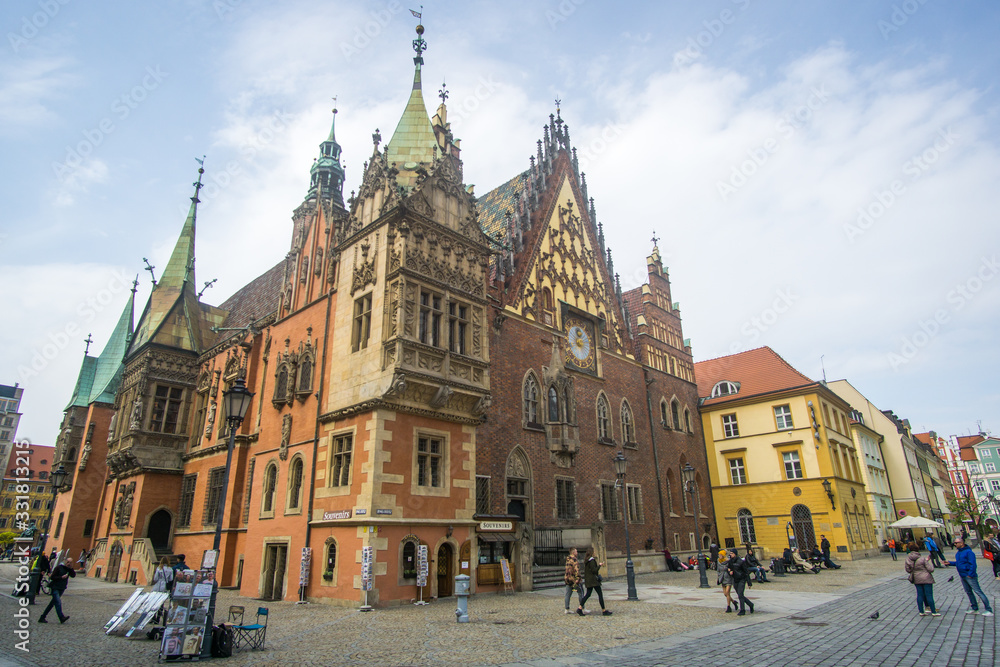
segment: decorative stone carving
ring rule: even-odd
[[[376,283],[376,270],[377,248],[374,251],[370,260],[368,258],[369,247],[367,242],[363,242],[360,247],[362,256],[359,264],[357,247],[355,253],[355,264],[353,270],[351,292],[352,296],[357,291],[364,289],[367,285]]]
[[[387,389],[382,394],[383,398],[402,397],[406,390],[407,386],[405,373],[400,372],[394,373]]]
[[[212,401],[209,405],[208,414],[206,420],[206,425],[204,431],[205,437],[211,437],[213,427],[215,423],[217,405],[215,401]]]
[[[285,414],[282,421],[281,440],[279,451],[279,458],[285,461],[288,457],[288,448],[290,441],[292,422],[292,416],[289,414]]]
[[[134,401],[131,413],[129,428],[134,431],[141,428],[143,413],[143,404],[141,399],[139,397]]]
[[[435,409],[440,409],[446,406],[454,392],[452,388],[442,384],[429,402],[430,406]]]
[[[491,394],[486,394],[478,400],[473,409],[473,413],[477,415],[484,415],[488,411],[492,404],[492,398]]]

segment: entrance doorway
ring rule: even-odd
[[[816,546],[816,541],[811,512],[805,505],[799,504],[792,507],[791,513],[794,533],[799,551],[803,553],[810,551]]]
[[[262,582],[262,590],[261,599],[266,600],[279,600],[283,599],[285,577],[287,558],[287,545],[279,544],[271,544],[266,546]]]
[[[123,548],[120,541],[116,541],[111,548],[108,561],[108,567],[105,580],[113,583],[118,581],[119,571]]]
[[[438,596],[439,598],[452,596],[453,593],[452,580],[452,570],[453,550],[450,544],[445,543],[440,546],[437,554]]]
[[[164,551],[168,550],[172,520],[169,510],[161,509],[151,515],[148,526],[147,535],[155,551]]]

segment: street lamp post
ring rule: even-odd
[[[638,601],[637,593],[635,583],[634,565],[631,558],[629,533],[628,524],[628,508],[625,481],[627,469],[627,460],[621,450],[613,459],[618,482],[621,486],[622,490],[626,549],[627,601]]]
[[[58,491],[62,486],[68,474],[61,462],[57,469],[51,472],[52,496],[52,500],[49,509],[45,532],[43,534],[39,547],[39,553],[43,553],[46,546],[49,533],[51,529],[51,521]]]
[[[698,546],[698,552],[697,557],[699,566],[700,580],[699,588],[710,588],[707,577],[705,558],[703,552],[702,541],[699,534],[698,523],[701,514],[700,509],[700,498],[696,491],[695,475],[696,471],[688,462],[682,470],[682,478],[687,490],[691,494],[695,507],[695,523],[696,535]]]
[[[223,480],[218,502],[213,549],[217,551],[220,549],[223,517],[227,494],[229,477],[236,432],[245,417],[254,394],[247,389],[243,377],[238,377],[235,381],[234,386],[223,394],[223,405],[229,429],[229,434],[226,463]]]

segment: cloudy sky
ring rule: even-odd
[[[910,419],[915,429],[962,435],[979,427],[999,429],[996,332],[1000,323],[998,93],[1000,6],[990,1],[848,0],[824,3],[752,0],[424,2],[426,100],[447,80],[452,127],[462,142],[466,178],[482,194],[524,169],[558,97],[625,288],[641,283],[652,234],[657,234],[697,361],[768,344],[801,372],[816,379],[846,377],[880,407]],[[0,149],[2,157],[0,232],[0,351],[0,383],[25,385],[20,436],[52,443],[90,332],[99,353],[127,299],[131,279],[140,274],[138,311],[150,292],[142,258],[162,268],[183,221],[199,156],[208,155],[198,234],[198,281],[218,280],[204,298],[214,305],[285,256],[292,212],[306,194],[309,166],[328,130],[333,96],[350,190],[356,188],[375,127],[389,137],[409,95],[414,18],[398,1],[175,0],[156,3],[68,0],[9,0],[0,7]]]

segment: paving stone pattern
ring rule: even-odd
[[[882,665],[886,666],[989,667],[996,665],[996,617],[964,614],[970,604],[958,580],[946,582],[953,569],[939,573],[934,595],[941,617],[919,617],[913,587],[902,577],[858,591],[832,602],[796,614],[726,631],[697,631],[665,639],[597,652],[526,663],[535,666],[582,664],[612,664],[620,666],[675,665],[735,665],[759,667],[794,665],[798,667]],[[990,576],[981,574],[980,580],[994,608],[998,587]],[[877,611],[880,619],[872,620],[868,617]]]

